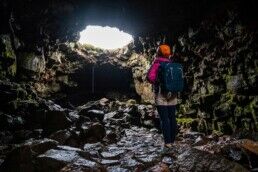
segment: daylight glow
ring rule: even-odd
[[[81,32],[80,33],[80,38],[79,42],[82,44],[89,44],[99,48],[106,49],[114,49],[121,48],[129,44],[133,39],[133,37],[129,34],[119,30],[118,28],[112,27],[113,28],[106,26],[107,27],[97,26],[92,26],[90,25],[86,27],[86,29]]]

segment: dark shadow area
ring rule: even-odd
[[[114,66],[110,64],[96,64],[94,65],[88,65],[71,76],[72,78],[78,85],[75,89],[69,89],[65,90],[68,96],[67,98],[69,102],[73,102],[73,105],[79,105],[85,102],[99,99],[105,97],[112,99],[134,98],[139,99],[139,97],[135,91],[132,75],[131,69],[122,69],[117,66]]]

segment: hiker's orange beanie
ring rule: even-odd
[[[160,45],[158,50],[160,53],[161,54],[165,57],[167,57],[167,58],[171,55],[171,51],[170,46],[169,46],[165,44],[161,45]]]

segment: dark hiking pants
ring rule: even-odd
[[[165,143],[166,144],[172,143],[176,140],[175,139],[177,132],[177,126],[175,114],[176,110],[176,106],[157,106],[157,110],[159,114],[160,118],[161,128],[163,135]]]

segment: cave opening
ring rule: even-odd
[[[132,98],[140,100],[139,96],[136,92],[134,87],[134,83],[131,70],[107,63],[105,64],[89,64],[75,74],[71,76],[73,80],[77,82],[78,87],[74,90],[67,90],[68,94],[68,98],[69,102],[73,102],[73,105],[79,105],[86,101],[91,101],[103,98],[104,97],[115,100],[118,99],[125,99]]]
[[[79,43],[84,44],[86,44],[94,46],[94,47],[103,49],[112,50],[120,48],[122,48],[127,45],[129,44],[133,41],[133,37],[129,33],[125,33],[125,32],[118,29],[119,28],[106,26],[105,27],[94,25],[88,25],[84,30],[80,32],[80,36]]]

